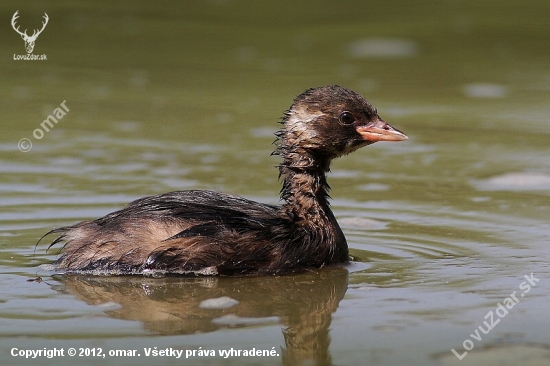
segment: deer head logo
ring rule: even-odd
[[[43,31],[47,24],[49,19],[47,14],[45,13],[44,17],[45,21],[42,24],[42,29],[38,30],[34,30],[33,34],[30,36],[27,35],[26,30],[23,32],[19,31],[19,25],[16,29],[16,20],[19,16],[18,15],[18,9],[13,16],[11,22],[13,29],[19,34],[20,34],[25,43],[25,47],[28,54],[32,53],[35,45],[35,42],[39,34]]]

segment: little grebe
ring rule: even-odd
[[[328,186],[325,176],[333,159],[378,141],[406,141],[407,136],[391,126],[379,117],[375,108],[357,92],[333,85],[308,90],[296,97],[290,109],[284,113],[282,129],[276,132],[277,144],[274,154],[281,156],[282,162],[279,166],[279,175],[283,182],[281,191],[282,207],[259,203],[236,196],[210,191],[197,190],[177,191],[139,199],[122,209],[98,219],[52,230],[46,234],[60,234],[49,246],[65,241],[60,258],[56,262],[57,268],[69,273],[112,274],[169,274],[214,275],[272,274],[291,272],[308,268],[316,268],[349,261],[347,242],[329,206]]]

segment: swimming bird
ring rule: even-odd
[[[361,95],[349,89],[335,85],[309,89],[297,96],[282,118],[282,127],[276,134],[276,148],[273,154],[280,156],[279,177],[283,184],[280,193],[282,205],[273,205],[255,202],[235,195],[206,190],[177,191],[138,199],[119,210],[97,219],[51,230],[45,235],[58,234],[50,245],[65,243],[55,264],[58,269],[66,273],[81,273],[111,275],[139,274],[152,276],[169,274],[190,275],[249,275],[282,274],[348,262],[349,258],[346,239],[330,208],[326,176],[332,160],[379,141],[404,141],[407,136],[384,121],[373,106]]]

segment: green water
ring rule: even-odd
[[[0,108],[2,112],[0,152],[0,363],[8,365],[151,365],[241,365],[270,364],[369,365],[550,365],[549,311],[550,163],[548,152],[550,137],[550,3],[538,1],[338,2],[264,2],[220,0],[201,2],[27,2],[4,1],[0,6],[3,30],[0,34]],[[56,258],[56,249],[45,252],[49,242],[35,243],[49,229],[106,214],[141,196],[182,189],[215,189],[270,203],[278,203],[277,158],[270,155],[278,121],[295,96],[307,88],[336,83],[359,91],[377,107],[381,116],[411,138],[399,144],[379,143],[334,162],[329,179],[334,211],[347,236],[354,262],[346,268],[283,277],[174,279],[58,277],[44,267]],[[14,60],[14,55],[26,55],[22,38],[9,26],[16,9],[21,30],[39,29],[45,11],[50,20],[36,41],[34,54],[48,56],[46,61]],[[64,357],[30,359],[11,355],[14,350],[64,349]],[[274,351],[274,356],[219,356],[230,349]],[[50,127],[40,124],[64,102],[68,110]],[[183,357],[145,355],[147,349],[183,351]],[[233,299],[225,308],[204,308],[209,300],[222,297]],[[519,301],[499,318],[497,310],[513,293]],[[483,324],[493,313],[493,330]],[[66,355],[71,346],[78,356]],[[27,282],[40,275],[42,282]]]

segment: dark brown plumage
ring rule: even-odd
[[[61,256],[56,263],[59,270],[74,273],[119,274],[185,274],[208,275],[277,274],[309,268],[316,268],[348,261],[348,249],[346,240],[329,206],[328,186],[325,176],[333,159],[378,141],[400,141],[408,138],[382,120],[370,103],[354,91],[334,85],[306,90],[296,98],[282,120],[283,128],[277,132],[277,147],[274,153],[283,159],[279,167],[279,175],[283,182],[281,197],[284,202],[282,206],[262,204],[236,196],[210,191],[189,190],[172,192],[136,200],[124,208],[93,221],[84,221],[71,226],[55,229],[46,234],[60,234],[49,246],[65,241]]]

